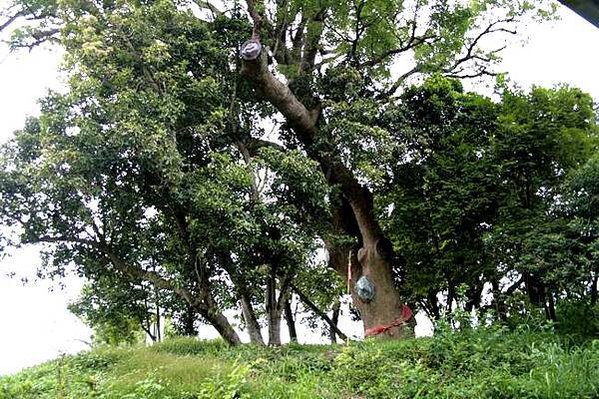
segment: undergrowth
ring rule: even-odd
[[[55,360],[0,379],[0,399],[70,399],[93,398],[111,399],[290,398],[587,398],[599,398],[599,341],[591,339],[585,341],[575,340],[547,331],[534,331],[523,329],[508,331],[499,327],[486,327],[458,332],[440,329],[434,337],[400,341],[370,341],[331,346],[289,345],[278,348],[263,348],[248,346],[230,348],[220,341],[200,341],[189,338],[174,339],[146,348],[102,348],[72,356],[65,356]]]

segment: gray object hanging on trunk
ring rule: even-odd
[[[361,300],[365,302],[369,302],[373,300],[375,296],[375,289],[374,285],[366,276],[362,276],[357,282],[355,287],[355,291],[358,296]]]
[[[262,49],[260,42],[253,40],[248,40],[242,45],[241,50],[241,56],[244,60],[249,61],[256,60],[260,54]]]

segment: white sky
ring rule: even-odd
[[[87,348],[83,341],[89,341],[90,331],[66,309],[67,303],[75,298],[82,284],[78,278],[71,277],[64,281],[67,288],[48,291],[57,284],[46,281],[37,281],[24,287],[19,278],[9,279],[5,274],[14,271],[20,276],[35,281],[35,269],[40,263],[37,248],[27,248],[13,251],[13,255],[0,261],[0,375],[15,372],[23,368],[55,357],[62,352],[71,353]],[[599,41],[599,30],[567,9],[563,7],[560,12],[562,19],[556,23],[531,26],[527,33],[531,38],[525,45],[511,48],[504,53],[503,68],[514,82],[525,88],[533,84],[544,86],[550,86],[562,82],[579,87],[599,100],[599,52],[596,48]],[[27,115],[35,115],[39,112],[36,100],[44,95],[47,88],[61,88],[58,71],[60,54],[42,49],[9,55],[5,47],[0,46],[0,142],[6,141],[14,131],[22,126]],[[423,318],[418,315],[421,332],[428,329]],[[350,333],[350,328],[347,324],[341,329]],[[0,7],[5,2],[0,0]],[[354,324],[353,329],[359,328]]]

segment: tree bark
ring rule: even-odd
[[[296,97],[289,87],[278,80],[268,69],[266,50],[254,60],[243,60],[242,74],[252,82],[254,86],[284,117],[306,149],[307,155],[319,163],[329,183],[338,187],[349,204],[359,231],[359,240],[362,245],[358,252],[357,261],[361,267],[360,274],[355,277],[366,276],[375,284],[376,294],[372,301],[362,301],[355,293],[352,295],[354,304],[361,314],[365,331],[375,327],[389,325],[401,317],[403,303],[394,284],[392,269],[392,251],[389,241],[385,238],[374,214],[374,207],[371,194],[366,187],[360,184],[354,175],[341,161],[321,152],[313,145],[315,136],[318,132],[317,124],[320,114],[320,108],[309,110]],[[400,338],[402,327],[394,327],[384,332],[384,336]],[[343,266],[334,269],[343,270]]]
[[[202,313],[203,317],[213,326],[225,341],[229,344],[234,346],[239,345],[242,343],[238,335],[231,325],[227,319],[222,313],[209,311]]]
[[[270,346],[280,346],[281,344],[280,332],[281,320],[281,313],[277,303],[276,292],[276,283],[275,266],[271,264],[271,271],[269,277],[267,278],[266,295],[266,306],[268,325],[268,342]]]
[[[285,302],[284,313],[285,319],[287,324],[289,333],[290,341],[293,342],[298,342],[297,332],[296,330],[293,312],[291,308],[291,302],[289,299]]]
[[[378,326],[386,326],[401,318],[401,312],[403,303],[395,286],[392,271],[392,266],[387,254],[388,252],[381,249],[389,244],[384,243],[384,238],[381,238],[374,242],[365,242],[363,246],[358,253],[358,260],[362,268],[362,276],[368,277],[375,287],[375,295],[374,300],[367,302],[358,297],[354,289],[352,294],[353,302],[359,311],[364,324],[365,331]],[[410,336],[410,331],[401,326],[397,326],[389,329],[381,335],[384,338],[401,338]]]
[[[248,332],[250,339],[250,343],[257,345],[264,346],[264,341],[261,332],[260,326],[257,319],[256,315],[249,299],[246,294],[241,294],[241,300],[240,298],[242,312]]]
[[[337,327],[340,313],[340,304],[337,300],[334,305],[333,307],[332,318],[332,323],[333,323],[335,327]],[[337,335],[335,329],[331,328],[330,327],[329,333],[330,339],[332,344],[338,343],[337,342]]]
[[[269,312],[268,319],[268,332],[269,346],[281,346],[281,312],[276,312],[278,311],[274,310]]]

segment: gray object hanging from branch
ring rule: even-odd
[[[251,61],[256,60],[259,56],[261,52],[262,47],[259,41],[253,40],[247,40],[241,47],[240,53],[242,58],[247,61]]]
[[[357,282],[355,287],[355,291],[358,296],[361,300],[365,302],[369,302],[373,300],[375,296],[375,289],[374,285],[366,276],[362,276]]]

